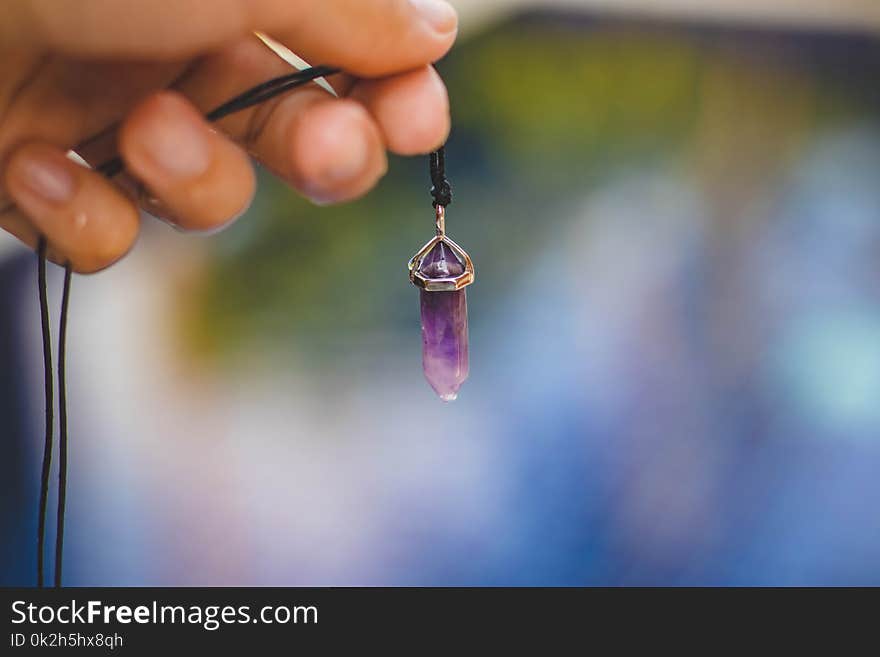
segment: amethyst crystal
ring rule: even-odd
[[[461,385],[467,377],[469,368],[468,351],[468,331],[466,293],[465,289],[454,291],[428,291],[421,289],[420,295],[423,347],[423,371],[429,383],[443,401],[454,401]],[[428,279],[453,278],[463,273],[464,265],[448,245],[440,242],[423,258],[418,272]]]

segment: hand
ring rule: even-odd
[[[3,0],[0,46],[0,226],[34,248],[41,234],[48,240],[50,258],[85,274],[111,265],[133,246],[139,227],[138,205],[188,230],[214,229],[227,223],[247,209],[256,185],[248,153],[313,201],[324,203],[353,199],[367,192],[386,171],[386,149],[404,155],[429,152],[443,143],[449,130],[448,103],[443,83],[429,65],[452,47],[458,25],[454,9],[441,0],[20,0]],[[340,99],[311,84],[210,126],[201,115],[256,84],[292,70],[251,33],[262,30],[311,63],[336,66],[351,74],[329,78]],[[119,153],[127,171],[111,181],[65,157],[72,148],[94,167]]]

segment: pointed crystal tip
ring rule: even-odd
[[[451,278],[461,275],[464,271],[464,265],[451,248],[443,242],[438,242],[434,248],[424,257],[419,268],[419,272],[428,279]]]

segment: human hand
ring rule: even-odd
[[[0,25],[0,226],[32,247],[45,235],[50,258],[83,273],[98,271],[122,257],[134,244],[139,228],[139,206],[187,230],[208,230],[226,224],[247,209],[256,187],[249,154],[312,200],[322,203],[350,200],[367,192],[387,170],[386,150],[405,155],[429,152],[444,142],[450,126],[445,86],[429,64],[444,55],[455,39],[457,22],[454,10],[443,0],[5,0]],[[244,90],[292,69],[251,34],[254,29],[266,32],[312,64],[327,64],[348,72],[328,78],[339,99],[312,84],[209,125],[201,115]],[[109,180],[65,157],[72,148],[94,167],[118,153],[125,163],[125,173]]]

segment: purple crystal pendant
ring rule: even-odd
[[[445,234],[445,207],[437,205],[436,210],[436,236],[417,252],[410,261],[408,267],[411,282],[420,288],[421,321],[423,348],[423,369],[426,379],[441,399],[448,402],[456,399],[460,387],[469,373],[467,304],[465,287],[474,281],[474,267],[468,254]]]

